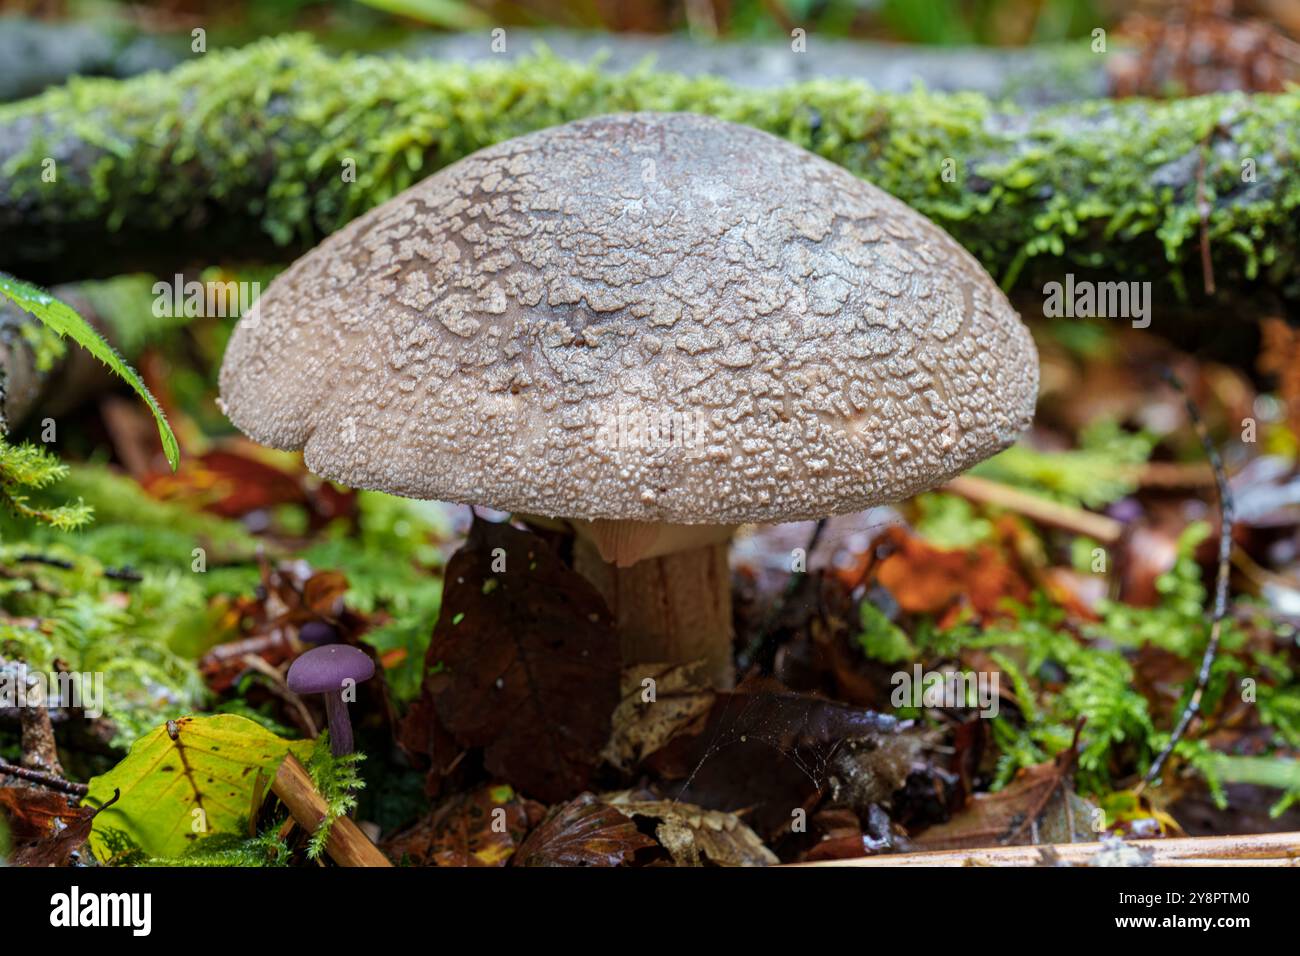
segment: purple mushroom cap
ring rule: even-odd
[[[353,735],[345,696],[342,692],[349,682],[358,683],[370,679],[374,673],[374,663],[366,653],[350,645],[330,644],[311,649],[296,659],[290,667],[287,676],[288,687],[296,694],[323,694],[329,725],[331,749],[336,757],[353,752]]]
[[[331,625],[321,620],[311,620],[304,623],[299,629],[298,640],[308,644],[318,645],[334,643],[338,638],[338,631]]]
[[[364,682],[374,675],[374,662],[365,652],[353,646],[341,644],[331,644],[314,648],[304,653],[293,662],[287,674],[287,682],[290,689],[298,694],[311,694],[342,690],[346,681]]]

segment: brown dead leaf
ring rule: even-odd
[[[605,802],[629,818],[641,818],[653,821],[656,838],[678,866],[762,866],[778,863],[779,859],[763,843],[756,833],[731,812],[708,810],[691,804],[665,800],[638,800],[626,791],[604,796]]]
[[[226,692],[248,668],[245,658],[250,654],[259,657],[272,667],[281,667],[303,649],[297,641],[304,624],[325,625],[339,642],[358,644],[358,636],[371,626],[370,620],[346,606],[343,597],[349,586],[346,576],[335,570],[314,571],[303,562],[285,562],[275,567],[263,560],[261,564],[261,585],[256,595],[236,598],[226,615],[225,629],[239,633],[241,637],[215,645],[200,660],[199,666],[208,688],[218,693]]]
[[[822,698],[792,692],[773,681],[748,681],[735,691],[718,693],[711,709],[643,763],[663,781],[683,780],[683,788],[670,794],[677,799],[721,810],[746,810],[746,819],[763,836],[772,840],[789,829],[791,807],[804,806],[811,796],[829,787],[836,756],[850,741],[876,740],[882,751],[893,752],[896,746],[910,750],[910,741],[892,739],[913,733],[894,718]]]
[[[34,867],[66,866],[71,864],[71,855],[83,846],[89,835],[97,809],[88,807],[70,807],[65,796],[47,790],[23,787],[0,787],[0,816],[8,828],[12,851],[8,862],[13,866]]]
[[[488,771],[546,802],[567,799],[585,787],[610,734],[611,716],[619,701],[620,651],[611,616],[593,585],[564,565],[540,537],[505,524],[476,520],[463,547],[453,556],[446,570],[442,608],[427,654],[425,692],[433,702],[440,721],[463,747],[483,747]],[[492,570],[504,555],[504,571]]]
[[[1029,600],[1031,590],[1028,584],[1007,561],[998,549],[988,545],[954,551],[939,549],[899,528],[889,528],[874,542],[873,552],[884,545],[893,550],[876,567],[877,578],[897,600],[901,609],[910,613],[942,614],[959,610],[959,602],[966,602],[983,616],[992,616],[1002,613],[1001,604],[1007,597],[1023,604]]]
[[[390,858],[420,866],[481,867],[504,866],[523,842],[531,826],[540,819],[544,811],[541,805],[518,796],[508,784],[484,785],[471,793],[456,795],[445,801],[429,817],[386,842],[383,849]]]
[[[432,797],[442,792],[444,779],[452,775],[464,755],[464,750],[440,722],[433,703],[426,694],[411,704],[398,726],[397,744],[419,766],[424,766],[424,758],[428,763],[425,786],[425,793]]]
[[[1007,787],[995,793],[976,794],[963,810],[946,823],[928,828],[914,840],[917,850],[966,849],[1003,845],[1085,842],[1097,839],[1092,827],[1094,807],[1074,793],[1072,775],[1076,752],[1069,750],[1042,764],[1023,769]]]
[[[517,866],[616,866],[631,862],[637,851],[655,846],[654,841],[643,835],[624,814],[603,803],[590,793],[583,793],[569,802],[554,808],[544,821],[531,833],[511,863]]]
[[[604,752],[605,758],[614,766],[626,772],[636,767],[644,757],[657,751],[711,708],[716,695],[708,686],[707,676],[701,661],[681,665],[659,664],[636,664],[624,669],[621,684],[622,699],[613,715],[613,732]]]
[[[220,448],[198,455],[185,455],[177,472],[154,470],[143,476],[141,483],[153,497],[168,500],[184,499],[222,517],[235,518],[287,504],[300,505],[307,511],[310,529],[315,530],[338,518],[352,515],[356,508],[356,491],[339,489],[310,475],[298,462],[293,466],[272,463],[266,452],[247,442],[233,439]]]

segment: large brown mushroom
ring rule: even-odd
[[[1035,345],[1006,298],[973,257],[925,217],[843,169],[767,133],[697,115],[638,113],[579,121],[498,144],[440,171],[331,236],[277,279],[235,330],[220,374],[224,408],[235,424],[260,443],[304,451],[308,467],[328,479],[411,497],[470,503],[572,524],[577,533],[576,564],[602,591],[617,619],[628,662],[707,660],[716,680],[728,681],[733,660],[727,541],[736,525],[818,518],[899,500],[941,483],[1011,443],[1031,422],[1039,377]]]

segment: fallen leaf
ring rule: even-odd
[[[604,752],[605,759],[622,771],[632,771],[644,757],[657,751],[711,708],[716,695],[708,686],[707,675],[700,661],[687,664],[636,664],[624,669],[621,688],[622,698],[613,715],[613,732]]]
[[[1008,563],[997,548],[984,544],[969,549],[952,551],[937,548],[899,528],[890,528],[878,538],[873,551],[885,544],[893,550],[876,567],[877,578],[890,592],[905,612],[941,615],[959,610],[959,602],[964,601],[982,615],[993,616],[1003,613],[1002,602],[1009,598],[1021,603],[1029,602],[1031,588]]]
[[[456,795],[445,801],[429,817],[386,842],[383,848],[390,858],[420,866],[481,867],[504,866],[522,843],[531,826],[543,813],[540,805],[519,797],[507,784],[489,784],[469,793]]]
[[[426,656],[425,692],[433,701],[439,720],[463,747],[483,747],[488,771],[541,800],[564,800],[585,788],[611,732],[611,716],[619,701],[619,649],[612,618],[594,587],[564,564],[539,537],[504,524],[476,520],[465,544],[452,558],[446,569],[442,609]]]
[[[976,794],[963,810],[946,823],[930,827],[913,839],[918,850],[969,849],[1001,845],[1088,842],[1096,839],[1094,806],[1074,793],[1072,778],[1075,754],[1072,749],[1049,761],[1023,769],[1010,784],[998,792]]]
[[[677,799],[721,810],[746,810],[746,818],[759,833],[771,839],[789,829],[791,808],[804,806],[809,797],[830,785],[837,753],[851,741],[874,740],[888,751],[902,744],[911,753],[911,742],[891,740],[896,735],[913,733],[894,718],[819,697],[791,692],[773,681],[748,681],[734,692],[718,693],[712,708],[645,761],[645,767],[666,781],[683,780],[682,789],[671,794]]]
[[[512,862],[515,866],[617,866],[631,862],[637,851],[656,846],[654,841],[642,834],[625,814],[605,804],[589,793],[583,793],[569,802],[554,808],[548,816],[529,836]]]
[[[707,863],[720,866],[762,866],[778,863],[779,859],[735,813],[705,809],[691,804],[665,800],[635,800],[628,791],[602,797],[608,805],[630,818],[642,818],[653,821],[656,838],[678,866],[702,866]]]
[[[24,787],[0,787],[0,822],[7,826],[12,850],[7,861],[11,866],[34,867],[66,866],[72,864],[71,855],[80,849],[89,836],[97,810],[87,807],[72,807],[65,796],[43,789]]]
[[[138,740],[120,763],[107,773],[92,779],[84,803],[104,810],[96,817],[90,838],[91,850],[103,862],[126,843],[153,857],[177,857],[196,840],[212,834],[246,834],[259,770],[272,778],[286,754],[291,752],[304,761],[310,756],[313,741],[286,741],[251,721],[231,714],[206,717],[182,717],[164,724]],[[120,799],[110,805],[114,791],[120,791]]]

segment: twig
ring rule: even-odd
[[[280,766],[272,784],[273,792],[289,810],[294,820],[309,833],[313,833],[328,816],[328,808],[325,801],[317,791],[305,767],[291,754],[287,754]],[[340,866],[392,867],[391,862],[381,853],[352,820],[345,816],[333,820],[326,844],[326,852]]]
[[[74,564],[71,561],[50,556],[32,553],[24,553],[17,556],[15,560],[21,563],[34,563],[48,566],[64,570],[70,570],[74,568]]]
[[[1089,537],[1103,544],[1115,544],[1122,537],[1124,525],[1115,519],[1064,504],[997,482],[968,475],[953,478],[943,488],[978,504],[995,506],[1021,514],[1043,525]]]
[[[88,786],[70,781],[61,776],[12,764],[0,758],[0,776],[7,775],[75,796],[79,798],[85,796],[88,791]]]
[[[1209,866],[1300,866],[1300,832],[1266,834],[1215,836],[1124,841],[1125,845],[1136,848],[1149,855],[1149,865],[1160,867]],[[929,851],[904,854],[884,854],[868,857],[797,864],[803,866],[894,867],[1035,866],[1043,865],[1043,851],[1051,851],[1061,862],[1074,865],[1085,864],[1097,853],[1108,848],[1106,843],[1089,843],[1015,846],[962,850]]]
[[[1221,520],[1214,602],[1209,639],[1200,664],[1195,687],[1167,745],[1156,758],[1142,781],[1139,790],[1156,779],[1170,755],[1199,711],[1201,702],[1219,646],[1224,618],[1226,613],[1235,508],[1220,455],[1196,406],[1183,384],[1170,369],[1163,369],[1163,377],[1182,396],[1190,418],[1213,470],[1221,511]]]

